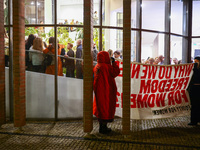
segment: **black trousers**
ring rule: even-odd
[[[199,122],[200,122],[200,85],[192,85],[191,90],[190,88],[190,92],[189,95],[190,93],[191,108],[191,123],[195,123],[195,124]]]
[[[74,78],[75,77],[74,74],[74,68],[70,68],[68,65],[66,68],[66,77],[70,77]]]
[[[76,64],[76,78],[83,79],[83,75],[82,66],[81,64]]]
[[[45,70],[43,65],[33,65],[32,67],[32,71],[35,72],[45,73]]]

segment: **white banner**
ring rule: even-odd
[[[131,119],[151,119],[172,117],[188,115],[190,111],[190,101],[188,92],[186,90],[189,84],[193,71],[193,64],[171,65],[149,65],[136,63],[132,63],[131,66]],[[122,73],[123,67],[122,62],[118,62],[121,71],[119,75],[116,79],[117,88],[118,88],[117,96],[116,113],[117,116],[122,117],[122,99],[123,95],[122,90],[122,77],[123,71]]]

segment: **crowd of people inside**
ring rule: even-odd
[[[163,65],[164,63],[164,56],[162,55],[159,56],[154,58],[150,57],[149,57],[145,60],[146,59],[142,59],[142,63],[146,64],[157,65]],[[175,65],[182,64],[182,60],[178,60],[175,56],[175,58],[170,58],[170,63],[171,65]]]
[[[26,69],[30,71],[45,73],[54,75],[55,73],[55,57],[52,57],[51,64],[49,64],[43,63],[47,60],[47,55],[55,55],[55,41],[54,37],[50,37],[49,40],[49,45],[42,41],[42,38],[36,36],[32,34],[31,33],[26,41],[25,47],[26,51]],[[63,76],[75,78],[83,79],[83,60],[79,60],[83,58],[83,47],[82,49],[83,40],[79,39],[76,42],[76,47],[74,52],[73,48],[75,46],[71,43],[69,43],[65,48],[65,45],[59,44],[59,41],[57,41],[58,45],[57,55],[59,55],[58,60],[58,76]],[[164,63],[164,57],[165,56],[161,55],[159,57],[153,58],[148,57],[146,60],[142,59],[142,63],[146,64],[157,65],[163,65]],[[117,60],[122,60],[123,58],[120,51],[116,50],[116,52],[110,49],[106,52],[108,52],[110,57],[114,57]],[[95,43],[93,43],[93,52],[92,50],[94,65],[96,64],[98,51]],[[170,64],[175,65],[181,64],[182,62],[183,61],[176,59],[178,58],[172,58],[174,59],[170,59]],[[76,60],[72,58],[81,58],[78,60]],[[62,70],[66,70],[66,72],[64,71]]]
[[[26,63],[26,70],[31,71],[49,74],[54,75],[55,73],[55,38],[50,36],[49,41],[49,45],[42,41],[42,38],[39,37],[32,34],[31,33],[25,43],[26,55],[25,59]],[[57,51],[58,59],[58,76],[63,76],[75,78],[83,79],[83,60],[79,60],[83,58],[83,47],[82,49],[83,40],[79,39],[76,42],[76,48],[75,52],[73,49],[74,45],[72,43],[68,43],[67,47],[64,46],[66,45],[59,44],[59,41],[57,41],[58,45]],[[121,58],[121,54],[118,50],[113,52],[113,50],[109,49],[108,52],[111,58],[112,57],[114,56],[114,58],[120,60]],[[94,63],[94,67],[96,65],[98,51],[95,43],[93,43],[93,48],[92,55]],[[49,61],[49,56],[51,56],[51,61],[48,65],[47,61]],[[62,70],[66,70],[66,72],[64,71]]]
[[[55,38],[50,36],[49,41],[49,45],[42,41],[42,38],[36,36],[32,34],[31,33],[26,41],[25,47],[26,51],[26,70],[31,71],[49,74],[54,75],[55,73]],[[69,77],[75,77],[75,68],[76,70],[76,77],[82,79],[83,77],[82,65],[82,61],[80,60],[76,60],[76,63],[74,59],[67,59],[70,58],[82,58],[82,41],[83,40],[79,39],[76,44],[77,44],[76,53],[72,50],[73,46],[73,44],[69,42],[66,48],[68,49],[66,51],[65,46],[66,45],[59,44],[59,41],[57,41],[58,45],[57,50],[58,60],[57,65],[58,63],[58,76],[63,76],[63,68],[66,68],[66,76]],[[59,57],[62,56],[64,57]]]

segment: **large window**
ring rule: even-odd
[[[192,35],[194,38],[192,40],[192,49],[191,54],[192,58],[197,57],[195,56],[200,56],[200,18],[199,20],[200,16],[200,1],[193,1],[193,9],[192,16],[193,14],[192,23]]]
[[[182,55],[184,55],[187,48],[183,45],[188,42],[183,42],[183,40],[190,38],[185,31],[187,23],[188,14],[187,9],[190,1],[186,0],[132,0],[131,9],[131,61],[145,62],[149,58],[155,58],[163,54],[165,59],[176,58],[179,60],[183,59]],[[43,42],[49,45],[49,38],[55,36],[59,39],[59,44],[63,46],[62,48],[64,53],[58,53],[58,59],[62,58],[64,64],[66,62],[62,55],[67,54],[70,49],[67,44],[69,43],[73,45],[72,49],[75,57],[78,44],[76,40],[83,39],[84,19],[84,5],[83,0],[25,0],[25,19],[26,23],[25,34],[25,40],[27,40],[30,34],[42,38]],[[114,51],[120,51],[122,60],[123,60],[123,0],[93,0],[93,17],[94,21],[93,42],[93,48],[99,51],[104,50],[106,51],[110,49]],[[52,108],[56,99],[56,94],[62,105],[67,105],[63,100],[64,94],[58,93],[64,91],[70,95],[73,88],[67,87],[62,88],[62,83],[61,78],[66,79],[67,73],[67,69],[63,63],[62,74],[58,80],[56,74],[52,75],[45,83],[50,89],[50,93],[54,93],[50,103],[47,107]],[[12,47],[8,44],[12,44],[12,8],[12,1],[4,0],[4,12],[5,32],[10,39],[6,37],[6,48],[5,46],[7,60],[11,60],[11,62],[6,62],[6,66],[12,66]],[[199,55],[200,43],[200,24],[199,20],[200,16],[200,1],[193,0],[192,45],[192,49],[191,53],[192,57]],[[39,83],[32,79],[29,83],[36,86],[32,89],[37,96],[40,91],[36,87]],[[42,108],[35,103],[30,102],[30,104],[42,111]],[[38,81],[44,80],[45,73],[39,73],[40,78]],[[62,118],[62,111],[64,111],[61,104],[58,106],[60,110],[59,114]],[[65,82],[76,83],[76,79],[72,78]],[[44,97],[48,95],[49,91],[45,91],[43,94]],[[76,77],[77,73],[76,68],[74,72],[74,77]],[[50,112],[51,116],[46,116],[50,118],[54,115]],[[28,74],[33,70],[29,70]],[[170,56],[166,55],[164,54],[170,54]]]

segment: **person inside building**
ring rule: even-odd
[[[114,58],[118,59],[122,59],[120,57],[121,53],[119,51],[115,51],[114,54]]]
[[[173,58],[173,62],[176,66],[178,63],[178,59],[177,58]]]
[[[189,124],[187,125],[197,125],[198,122],[200,122],[200,108],[199,110],[200,104],[200,99],[199,95],[200,87],[200,57],[198,56],[197,58],[196,56],[194,60],[195,64],[194,62],[193,74],[190,84],[190,88],[189,92],[191,104],[191,116],[190,120],[191,120]]]
[[[65,59],[66,63],[65,62],[66,66],[66,77],[70,77],[74,78],[75,63],[73,59]],[[72,43],[68,43],[67,48],[69,50],[65,56],[66,57],[73,57],[74,59],[74,51],[72,50],[73,46],[73,44]]]
[[[161,55],[158,57],[159,63],[157,64],[162,65],[164,64],[164,59],[163,55]]]
[[[153,65],[155,61],[154,58],[150,58],[148,59],[149,63],[149,64]]]
[[[73,18],[72,21],[71,20],[70,25],[74,25],[75,23]],[[74,28],[72,27],[70,27],[70,31],[73,32],[74,30]]]
[[[93,43],[93,51],[92,49],[93,57],[93,61],[97,61],[97,57],[98,51],[95,43]]]
[[[43,51],[43,42],[41,38],[37,37],[38,38],[35,38],[33,42],[33,46],[28,50],[30,50],[29,55],[29,59],[32,63],[32,71],[37,72],[44,73],[43,60],[44,60]]]
[[[117,77],[120,72],[119,68],[116,64],[114,58],[112,58],[112,66],[110,60],[109,53],[105,51],[102,51],[98,53],[97,58],[97,64],[94,69],[94,80],[93,87],[95,95],[94,99],[93,108],[93,114],[98,118],[99,124],[99,133],[106,134],[112,131],[111,130],[111,129],[107,127],[107,123],[113,121],[114,119],[115,110],[116,106],[116,100],[117,88],[116,86],[115,79],[113,78]]]
[[[49,40],[49,46],[44,50],[43,51],[44,54],[47,54],[52,55],[53,59],[51,63],[51,65],[47,66],[46,65],[46,69],[45,73],[48,74],[55,75],[55,39],[54,37],[50,37]],[[63,76],[62,65],[62,63],[60,57],[58,57],[58,76]],[[58,43],[57,47],[58,45],[58,55],[62,54],[61,53],[61,48]]]
[[[33,44],[33,40],[37,37],[35,35],[31,34],[27,37],[29,38],[26,40],[25,47],[26,52],[25,53],[25,57],[26,69],[28,70],[32,70],[32,63],[33,62],[29,61],[29,52],[28,51]]]
[[[109,49],[108,52],[109,53],[109,57],[113,57],[113,50]]]
[[[83,79],[82,62],[81,60],[76,60],[76,78]],[[78,40],[77,41],[77,47],[76,54],[76,58],[82,58],[82,40],[80,39]]]

